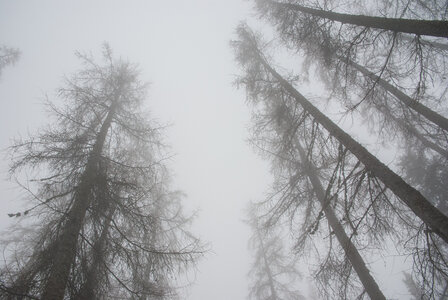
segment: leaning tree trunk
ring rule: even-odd
[[[375,280],[370,273],[363,259],[355,246],[345,232],[337,217],[329,204],[322,184],[316,173],[316,170],[307,157],[304,150],[298,142],[296,146],[298,149],[302,165],[304,168],[305,173],[308,177],[313,187],[313,189],[321,205],[330,226],[334,232],[337,239],[344,251],[348,259],[355,270],[359,278],[367,293],[371,299],[386,299]]]
[[[338,56],[338,58],[342,61],[348,65],[353,67],[364,75],[370,78],[376,82],[383,88],[388,92],[394,96],[408,107],[423,116],[430,121],[444,130],[448,132],[448,119],[437,113],[426,106],[413,99],[386,81],[373,73],[364,67],[346,58]]]
[[[444,241],[448,243],[448,218],[436,208],[417,190],[405,182],[402,178],[381,162],[365,148],[344,131],[313,105],[286,80],[273,69],[265,60],[258,51],[253,53],[259,61],[272,76],[279,82],[280,86],[288,92],[302,107],[306,111],[333,136],[351,152],[355,155],[358,159],[371,173],[382,181],[388,189],[389,189],[397,196],[434,232],[440,236]]]
[[[448,22],[439,20],[427,20],[405,19],[390,18],[366,16],[367,15],[356,15],[340,13],[307,7],[298,4],[277,2],[267,0],[269,4],[294,11],[296,11],[318,17],[347,24],[349,24],[377,29],[421,35],[425,35],[437,37],[448,37]]]
[[[62,228],[62,232],[58,241],[58,246],[54,255],[53,264],[48,279],[45,284],[42,299],[49,300],[63,300],[66,287],[72,265],[75,261],[77,243],[79,234],[82,227],[87,210],[91,202],[91,192],[94,185],[93,183],[98,170],[98,166],[103,147],[118,103],[118,99],[112,102],[107,115],[102,125],[91,153],[87,162],[86,167],[80,179],[80,182],[74,194],[74,201],[73,205],[67,214],[67,220]]]

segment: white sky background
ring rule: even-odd
[[[159,122],[173,124],[167,129],[166,142],[171,145],[174,156],[170,164],[174,174],[173,185],[187,194],[184,206],[200,210],[192,231],[206,242],[211,242],[212,250],[198,265],[197,278],[188,298],[194,300],[214,300],[245,299],[248,289],[247,274],[251,258],[246,246],[250,231],[242,222],[247,201],[261,199],[271,180],[268,163],[261,160],[246,142],[250,117],[243,90],[237,91],[233,85],[234,75],[239,73],[229,42],[234,36],[234,29],[241,20],[249,20],[249,24],[257,24],[251,1],[234,0],[110,1],[12,1],[0,0],[0,44],[16,47],[22,51],[22,56],[16,65],[5,68],[0,79],[0,149],[11,146],[11,139],[20,135],[24,136],[48,122],[42,103],[45,94],[55,100],[53,92],[63,84],[63,75],[69,75],[82,67],[74,55],[75,50],[90,51],[99,58],[102,43],[107,40],[115,54],[138,64],[142,71],[141,80],[151,82],[147,102],[152,114]],[[10,221],[6,214],[20,209],[20,193],[13,183],[0,181],[0,230],[6,228]],[[0,164],[0,180],[7,177],[8,161],[1,159]],[[387,278],[379,279],[386,285]]]

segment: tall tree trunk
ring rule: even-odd
[[[261,235],[259,231],[258,225],[257,223],[256,232],[257,230],[257,235],[260,245],[263,256],[265,267],[268,277],[269,285],[271,292],[271,298],[269,299],[275,300],[279,300],[275,287],[272,272],[270,268],[268,259],[267,258],[266,251]]]
[[[66,287],[72,265],[75,261],[76,249],[79,233],[82,227],[86,213],[91,201],[91,192],[94,185],[94,180],[96,176],[101,155],[105,140],[118,104],[118,97],[112,103],[107,115],[101,127],[94,146],[90,155],[76,191],[75,190],[73,205],[67,214],[67,220],[62,229],[62,231],[54,257],[53,263],[49,277],[45,284],[42,299],[49,300],[63,300]]]
[[[448,243],[448,218],[436,208],[418,191],[405,182],[402,178],[382,163],[366,149],[321,112],[313,105],[287,81],[280,75],[260,56],[258,51],[257,58],[267,70],[279,83],[303,108],[306,111],[332,135],[352,153],[357,157],[359,161],[365,165],[368,170],[378,178],[416,214],[420,219],[446,242]]]
[[[305,171],[313,187],[315,193],[321,205],[330,226],[334,232],[337,239],[344,251],[348,259],[355,270],[369,297],[376,300],[382,299],[386,299],[375,280],[371,275],[363,259],[355,246],[345,232],[337,217],[328,202],[324,189],[320,180],[317,175],[316,170],[307,157],[304,150],[298,142],[296,146],[297,146],[302,164],[305,168]]]
[[[343,23],[384,30],[414,34],[419,35],[425,35],[437,37],[448,37],[448,21],[432,20],[400,19],[393,18],[375,17],[363,15],[356,15],[340,13],[318,9],[311,8],[297,4],[276,2],[267,0],[269,4],[277,5],[281,7],[326,19]]]
[[[396,97],[400,101],[406,105],[411,109],[424,116],[424,117],[438,126],[442,129],[448,132],[448,119],[415,100],[410,97],[383,79],[368,70],[364,67],[346,58],[338,56],[338,58],[342,61],[348,65],[353,67],[364,75],[370,78],[376,82],[388,92]]]

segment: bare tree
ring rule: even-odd
[[[393,3],[382,1],[373,6],[368,1],[356,0],[339,0],[329,1],[311,0],[305,1],[301,0],[285,1],[257,0],[257,7],[262,17],[270,20],[277,27],[278,31],[288,44],[303,51],[306,55],[315,58],[320,55],[326,64],[331,63],[330,56],[335,54],[349,59],[367,67],[381,77],[392,78],[394,84],[399,85],[413,87],[412,95],[419,99],[432,84],[441,82],[446,73],[445,67],[446,61],[444,50],[445,41],[420,39],[421,33],[407,33],[413,26],[406,23],[409,21],[425,24],[434,23],[445,25],[436,27],[440,30],[447,24],[446,17],[446,3],[437,1],[421,2],[397,1]],[[366,20],[370,18],[382,20],[383,28],[351,21],[355,19]],[[368,11],[370,15],[380,15],[381,18],[357,15],[357,11]],[[388,26],[387,20],[393,20],[398,26],[394,28]],[[337,15],[347,17],[344,21],[338,18],[330,18]],[[343,10],[349,13],[338,14],[335,10]],[[344,74],[344,67],[340,66],[339,71]],[[425,25],[420,25],[418,29],[424,29]],[[413,20],[404,19],[408,17]]]
[[[280,76],[268,63],[268,59],[262,50],[266,46],[244,25],[237,29],[241,40],[234,42],[237,58],[246,73],[237,82],[245,86],[249,98],[254,108],[254,145],[273,160],[273,168],[276,181],[272,193],[262,204],[268,212],[265,222],[274,222],[287,213],[292,224],[301,223],[297,244],[297,250],[306,248],[307,239],[325,229],[318,225],[325,216],[329,224],[329,234],[322,237],[329,240],[328,255],[319,261],[321,266],[315,275],[324,282],[337,278],[337,285],[329,294],[339,293],[337,297],[342,299],[363,295],[362,289],[374,298],[383,297],[357,250],[375,247],[381,247],[385,240],[391,238],[397,243],[406,243],[405,255],[413,255],[426,269],[418,268],[419,274],[428,279],[430,285],[438,290],[446,275],[446,243],[430,230],[410,211],[404,195],[400,197],[391,186],[387,178],[382,176],[393,171],[383,169],[379,171],[380,162],[318,110],[285,79]],[[351,286],[357,279],[353,277],[352,266],[362,283],[361,294],[359,287]],[[331,241],[333,234],[339,240],[342,257]],[[443,216],[426,198],[425,205],[432,206],[433,211]],[[389,187],[399,198],[389,192]]]
[[[374,29],[375,26],[351,21],[351,17],[362,20],[370,19],[364,16],[334,13],[333,10],[342,8],[349,11],[355,8],[384,16],[398,15],[394,20],[397,24],[406,25],[407,20],[402,18],[408,16],[417,22],[434,22],[430,18],[442,18],[439,22],[446,23],[443,13],[439,14],[446,3],[429,2],[425,4],[419,1],[412,3],[398,1],[392,5],[386,1],[381,2],[373,8],[366,3],[359,4],[363,1],[306,1],[278,1],[262,0],[256,1],[262,17],[271,20],[287,44],[305,54],[307,64],[318,64],[322,78],[335,93],[341,96],[349,111],[354,111],[360,104],[364,104],[365,116],[371,120],[378,132],[389,133],[387,138],[400,136],[396,132],[402,132],[403,141],[410,138],[446,157],[448,119],[443,115],[447,108],[442,105],[447,90],[439,87],[446,86],[446,45],[433,39],[429,40],[422,39],[419,34],[413,36],[398,28],[382,28],[387,30]],[[349,18],[341,23],[341,16]],[[360,93],[362,100],[357,100]],[[384,8],[379,10],[382,3]]]
[[[381,29],[396,32],[400,32],[421,35],[426,35],[438,37],[448,37],[448,21],[436,20],[399,19],[380,17],[375,17],[364,15],[356,15],[340,13],[305,6],[297,3],[285,2],[281,2],[269,0],[260,0],[261,6],[273,6],[312,15],[319,18],[322,18],[346,24],[350,24],[370,28]]]
[[[59,94],[65,101],[65,106],[61,108],[49,103],[49,107],[56,119],[57,126],[51,126],[40,134],[25,141],[18,141],[11,149],[12,157],[11,174],[17,174],[21,171],[41,169],[36,178],[23,185],[37,203],[24,213],[10,214],[17,217],[36,217],[35,230],[17,245],[12,257],[17,258],[8,262],[2,271],[2,290],[13,297],[20,295],[44,299],[85,298],[93,299],[115,297],[149,299],[152,293],[166,297],[174,294],[166,279],[177,277],[179,271],[190,265],[203,251],[199,241],[186,230],[189,220],[183,216],[179,202],[181,194],[171,191],[169,185],[170,178],[163,161],[166,157],[161,136],[161,126],[147,121],[147,114],[141,108],[146,92],[147,85],[139,82],[137,66],[125,61],[113,59],[110,48],[106,44],[103,52],[104,64],[97,64],[91,56],[78,54],[84,64],[84,68],[66,81],[66,85],[59,90]]]
[[[238,29],[241,40],[235,43],[235,47],[237,51],[237,58],[247,71],[255,73],[247,75],[257,78],[255,76],[265,76],[268,82],[273,81],[287,94],[291,97],[324,128],[362,162],[371,173],[379,179],[396,195],[426,224],[446,242],[448,242],[448,218],[437,209],[419,192],[408,184],[399,176],[382,163],[349,135],[315,107],[286,80],[269,65],[266,59],[261,52],[254,35],[248,31],[247,27],[241,26]],[[253,86],[254,92],[260,92],[255,89],[263,87]]]
[[[446,165],[448,143],[446,110],[446,41],[429,36],[424,38],[417,33],[399,27],[377,26],[373,23],[379,18],[362,16],[355,11],[367,11],[369,15],[386,17],[384,25],[391,19],[397,24],[410,25],[409,21],[429,24],[446,23],[446,2],[435,1],[421,2],[397,1],[393,2],[379,1],[374,7],[365,1],[299,1],[262,1],[256,1],[261,15],[273,22],[286,45],[305,54],[306,65],[316,64],[320,76],[335,95],[339,97],[352,114],[359,106],[372,129],[384,140],[399,139],[398,145],[403,147],[402,165],[403,177],[412,183],[434,206],[444,212],[446,201],[443,196],[443,176]],[[448,277],[446,258],[448,254],[446,245],[432,238],[431,234],[422,228],[405,243],[414,260],[414,268],[418,274],[417,278],[429,298],[436,298]],[[415,175],[414,163],[428,161],[427,166],[423,163],[419,179]],[[419,153],[420,159],[411,153]]]

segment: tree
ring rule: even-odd
[[[268,228],[263,228],[259,223],[255,214],[255,205],[251,205],[248,211],[249,217],[247,222],[251,228],[252,234],[249,244],[250,249],[254,252],[254,261],[249,274],[252,278],[252,284],[250,290],[248,299],[261,300],[267,299],[274,300],[296,300],[305,299],[299,290],[293,288],[301,278],[301,274],[297,269],[296,260],[289,258],[293,255],[286,254],[279,232],[272,227]]]
[[[323,213],[324,212],[329,224],[346,255],[359,277],[367,293],[371,299],[386,299],[376,282],[370,274],[369,270],[359,252],[345,232],[338,219],[328,202],[329,200],[316,172],[315,168],[311,165],[303,148],[298,143],[297,147],[302,163],[302,167],[305,171],[313,187],[315,193],[321,205]]]
[[[408,107],[426,118],[438,126],[443,130],[448,131],[448,119],[427,107],[415,101],[410,97],[405,94],[387,82],[383,79],[369,71],[365,68],[354,62],[348,60],[347,64],[354,67],[354,68],[367,77],[369,77],[376,82],[388,92],[394,96]],[[339,59],[344,59],[343,57]]]
[[[333,122],[313,105],[286,80],[269,65],[261,52],[254,35],[250,33],[246,27],[240,26],[238,30],[241,40],[235,43],[235,47],[237,50],[237,58],[248,72],[254,72],[254,74],[249,74],[253,79],[257,80],[257,76],[265,76],[268,82],[273,81],[279,85],[282,90],[292,98],[309,114],[314,118],[314,120],[328,131],[330,135],[334,137],[364,164],[366,168],[409,207],[417,216],[446,242],[448,242],[448,217],[445,216],[438,210],[419,192],[408,184],[398,175],[382,163],[349,135]],[[264,87],[250,86],[254,93],[260,92],[257,88],[259,89]]]
[[[161,126],[147,121],[147,115],[141,110],[147,86],[139,81],[137,67],[125,61],[113,59],[110,48],[105,44],[103,53],[104,64],[97,64],[91,56],[78,54],[85,67],[69,79],[58,94],[65,102],[65,106],[61,108],[49,103],[49,107],[56,118],[56,126],[51,126],[37,136],[25,141],[19,141],[11,148],[12,157],[11,174],[17,174],[21,171],[40,169],[38,177],[28,182],[25,187],[37,204],[24,212],[10,215],[22,218],[36,217],[35,229],[16,245],[18,250],[12,253],[17,259],[9,262],[2,270],[2,291],[14,298],[18,295],[47,299],[91,299],[115,297],[137,299],[150,299],[153,294],[163,298],[173,294],[168,278],[176,278],[179,270],[186,269],[203,251],[199,241],[187,231],[188,219],[183,216],[180,204],[180,193],[171,191],[169,185],[170,176],[163,162],[165,158],[161,136]]]
[[[433,38],[429,40],[420,38],[422,33],[417,31],[425,28],[425,24],[445,24],[437,27],[440,31],[447,24],[445,11],[447,4],[437,1],[424,2],[417,1],[410,3],[406,1],[397,1],[393,4],[387,1],[379,1],[374,7],[367,1],[340,0],[330,1],[311,0],[307,1],[300,0],[286,1],[256,0],[257,6],[262,17],[270,20],[284,39],[290,45],[297,49],[301,49],[307,56],[315,58],[321,56],[325,64],[332,63],[332,67],[336,67],[329,57],[335,54],[350,59],[370,68],[372,72],[386,78],[390,76],[393,80],[394,84],[412,87],[417,101],[424,94],[430,83],[439,83],[446,73],[445,66],[446,59],[443,49],[445,44]],[[383,17],[357,16],[360,11]],[[379,20],[382,25],[379,27],[369,23],[369,19]],[[397,27],[391,27],[388,21],[396,22]],[[408,21],[422,24],[417,26],[409,25]],[[344,73],[344,69],[342,65],[337,71]],[[347,13],[339,14],[335,10],[342,10]],[[351,22],[357,18],[362,22]],[[343,16],[342,20],[334,16]]]
[[[266,210],[267,223],[275,221],[287,213],[291,224],[295,224],[298,217],[301,224],[297,244],[298,249],[305,249],[308,239],[322,230],[321,220],[326,217],[330,227],[328,235],[323,235],[323,239],[329,239],[328,254],[325,259],[319,259],[320,269],[316,274],[328,285],[328,280],[336,280],[338,286],[333,288],[333,293],[341,292],[335,297],[344,298],[355,298],[357,287],[348,287],[357,280],[352,277],[351,265],[359,277],[366,276],[362,281],[363,286],[370,295],[376,295],[369,287],[375,287],[375,282],[370,278],[366,266],[356,249],[363,249],[381,246],[387,238],[393,239],[395,243],[405,243],[412,246],[411,254],[424,259],[424,265],[431,267],[419,272],[438,288],[446,273],[446,244],[423,225],[407,207],[408,203],[388,191],[389,183],[381,176],[390,171],[377,172],[380,163],[360,145],[325,116],[271,67],[263,50],[266,46],[243,24],[238,29],[240,40],[233,42],[237,58],[246,73],[237,81],[246,88],[248,97],[254,108],[254,136],[251,140],[263,154],[271,157],[276,181],[272,192],[262,204]],[[342,256],[337,254],[331,241],[334,234],[339,241],[346,261],[340,261]],[[430,257],[418,256],[422,253],[431,253]],[[353,258],[358,256],[358,262],[354,259],[350,259],[350,251]],[[373,157],[376,161],[369,161],[369,157]],[[346,295],[351,288],[351,296]],[[431,209],[441,214],[436,208]],[[427,199],[427,205],[432,206]]]
[[[274,190],[273,195],[281,193],[283,195],[278,201],[279,205],[286,207],[295,207],[305,200],[298,200],[297,198],[311,198],[306,201],[312,202],[315,197],[320,205],[316,220],[310,224],[310,222],[305,222],[305,233],[312,235],[318,230],[320,219],[324,217],[326,218],[333,235],[334,234],[346,257],[349,263],[355,270],[363,286],[370,298],[375,299],[386,299],[374,279],[371,275],[367,266],[352,240],[352,236],[348,236],[340,222],[338,217],[333,209],[334,196],[329,196],[329,190],[324,188],[317,169],[309,160],[308,156],[300,144],[296,135],[297,125],[292,115],[288,113],[288,109],[282,109],[281,120],[277,114],[277,108],[268,106],[266,111],[259,114],[269,119],[266,123],[273,127],[276,134],[282,138],[272,141],[273,145],[281,144],[283,149],[264,150],[275,156],[278,161],[274,164],[279,168],[288,170],[284,173],[276,176],[286,179],[284,184],[282,183],[279,190]],[[311,184],[310,190],[306,192],[307,188],[299,184],[301,176],[298,174],[303,174],[303,182]],[[275,218],[279,218],[283,213],[279,212],[278,208],[271,211]],[[311,209],[306,209],[306,215],[300,217],[303,219],[310,219]],[[339,298],[347,298],[347,288],[339,289],[343,291]],[[290,194],[285,192],[285,185],[291,190]],[[337,274],[345,277],[348,275],[342,274]],[[359,222],[354,231],[355,235]],[[347,214],[346,220],[351,218]],[[320,270],[325,270],[324,265]],[[299,244],[304,242],[302,241],[296,243]],[[264,126],[263,131],[267,130]],[[295,222],[291,219],[290,223]],[[303,195],[308,193],[307,197]],[[335,277],[334,273],[331,277]]]
[[[409,293],[413,296],[413,300],[418,300],[425,299],[424,295],[420,288],[418,287],[417,283],[413,280],[412,275],[406,272],[404,272],[404,277],[403,282],[406,286],[408,290]]]
[[[0,75],[1,77],[1,72],[3,68],[9,65],[12,65],[17,62],[17,61],[20,57],[20,52],[18,49],[5,46],[0,46]]]
[[[381,29],[396,32],[401,32],[419,35],[426,35],[438,37],[448,37],[448,21],[436,20],[399,19],[380,17],[375,17],[363,15],[352,15],[308,7],[296,3],[280,2],[269,0],[257,1],[263,6],[276,6],[290,10],[312,15],[319,18],[323,18],[342,23],[355,25],[370,28]]]
[[[446,157],[448,120],[442,113],[445,109],[441,104],[446,94],[446,89],[439,88],[446,85],[446,45],[435,40],[424,40],[416,30],[414,36],[406,34],[412,26],[408,26],[408,21],[424,23],[446,23],[444,14],[439,14],[441,7],[446,4],[434,2],[424,4],[420,1],[403,3],[398,1],[392,6],[386,1],[380,2],[373,8],[362,1],[308,1],[305,7],[302,1],[279,1],[261,0],[257,2],[261,16],[272,21],[287,44],[305,54],[307,63],[319,65],[320,75],[332,90],[341,97],[349,111],[353,112],[361,103],[365,104],[365,117],[373,121],[378,132],[389,133],[388,138],[397,136],[397,129],[402,132],[403,140],[412,139]],[[373,17],[336,13],[331,10],[341,8],[348,11],[361,10],[384,16],[399,15],[394,21],[399,27],[389,27],[388,22],[383,22],[382,30],[369,23],[369,19],[382,19],[377,17]],[[362,94],[361,99],[354,102],[351,98],[358,99],[358,94]],[[408,15],[414,20],[402,19]],[[440,18],[444,20],[433,20],[424,18]],[[351,22],[356,19],[363,22]],[[392,20],[389,16],[385,21]],[[407,29],[399,28],[404,25]]]
[[[411,183],[438,209],[444,211],[443,180],[437,179],[443,175],[447,157],[448,133],[447,129],[446,106],[446,41],[433,36],[421,37],[422,32],[413,31],[411,23],[430,24],[446,24],[446,2],[434,1],[379,1],[372,5],[367,1],[336,0],[332,1],[311,0],[312,1],[256,1],[261,16],[273,23],[286,45],[305,56],[305,66],[316,66],[317,73],[331,91],[333,98],[339,98],[351,114],[359,108],[370,127],[385,142],[397,140],[396,144],[403,149],[401,167],[403,177]],[[413,256],[416,276],[429,298],[436,298],[448,277],[446,258],[448,254],[447,244],[432,238],[431,233],[422,228],[405,243],[408,252]],[[419,174],[424,176],[417,179],[414,166],[419,163],[422,168]],[[366,13],[371,16],[382,16],[384,25],[373,24],[381,18],[362,15]],[[426,166],[421,161],[427,161],[432,167]],[[411,153],[419,153],[420,159]],[[398,26],[411,25],[405,29]]]

